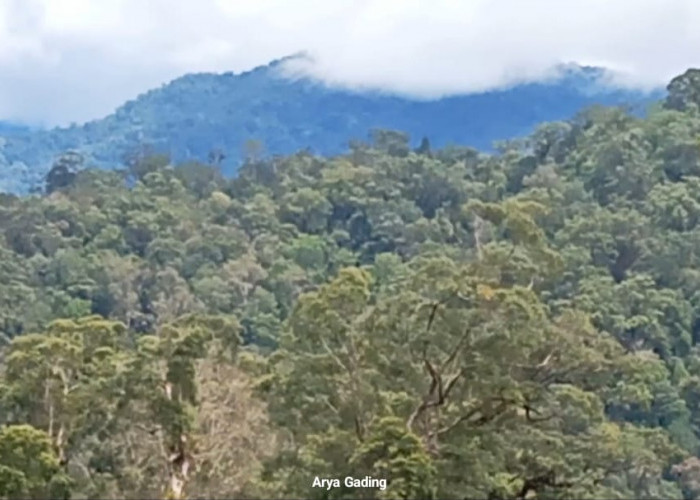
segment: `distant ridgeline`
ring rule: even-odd
[[[3,137],[10,136],[18,134],[27,133],[31,131],[29,127],[5,121],[0,121],[0,133]]]
[[[112,115],[78,126],[37,131],[0,124],[0,191],[22,193],[41,186],[48,171],[60,155],[69,150],[80,152],[87,165],[111,168],[122,165],[125,155],[145,146],[156,152],[167,154],[175,161],[197,160],[207,162],[214,151],[225,174],[233,174],[244,157],[246,142],[253,140],[263,145],[266,154],[287,154],[309,148],[315,153],[326,155],[344,153],[350,140],[365,139],[371,129],[395,129],[407,132],[415,143],[427,136],[434,147],[440,147],[451,143],[467,145],[483,150],[490,149],[494,141],[525,135],[538,123],[568,119],[582,108],[592,105],[629,105],[638,110],[662,96],[662,91],[646,93],[611,88],[600,83],[604,71],[594,68],[568,67],[556,81],[520,85],[503,90],[423,101],[375,92],[358,92],[330,87],[308,78],[285,78],[281,71],[284,59],[241,74],[189,74],[144,94],[120,107]]]

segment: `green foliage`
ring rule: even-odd
[[[387,417],[373,424],[365,441],[358,447],[349,462],[355,473],[355,477],[363,477],[365,474],[383,478],[389,478],[388,487],[377,495],[378,500],[392,498],[405,499],[422,498],[428,500],[435,498],[436,492],[436,473],[435,468],[419,437],[409,431],[400,419],[393,417]]]
[[[657,498],[694,498],[700,491],[700,469],[693,459],[700,450],[700,191],[700,122],[692,105],[679,109],[658,109],[643,120],[606,107],[584,111],[567,123],[543,124],[532,136],[500,144],[498,153],[486,155],[465,147],[411,149],[403,133],[376,130],[373,144],[354,144],[347,156],[324,158],[305,153],[265,160],[253,151],[238,177],[228,181],[203,164],[170,165],[166,158],[135,154],[122,174],[85,169],[42,196],[0,197],[0,492],[0,496],[103,498],[399,498]],[[387,489],[347,487],[344,477],[387,479]],[[338,488],[314,488],[314,477],[340,480]],[[678,94],[692,100],[693,88],[678,88]]]
[[[69,498],[70,478],[62,471],[59,461],[52,448],[49,436],[45,433],[28,425],[13,425],[0,428],[0,498],[22,498],[35,499],[48,498],[65,499]]]

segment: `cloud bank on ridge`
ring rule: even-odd
[[[203,71],[242,71],[295,52],[308,51],[316,62],[299,68],[334,84],[352,87],[370,87],[427,97],[453,93],[480,91],[547,76],[554,65],[565,62],[604,66],[618,72],[618,83],[642,88],[663,85],[673,76],[700,62],[700,1],[687,0],[337,0],[322,2],[314,0],[113,0],[0,0],[0,118],[50,125],[84,121],[106,115],[125,100],[185,73]]]

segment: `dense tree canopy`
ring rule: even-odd
[[[530,136],[498,145],[498,153],[487,155],[466,147],[434,148],[426,141],[414,152],[400,131],[376,131],[372,143],[355,142],[347,155],[324,159],[304,152],[282,158],[251,155],[235,180],[219,176],[216,163],[171,165],[167,158],[137,154],[119,171],[79,169],[66,158],[48,178],[44,194],[0,197],[0,498],[443,498],[447,499],[700,498],[700,190],[700,117],[697,76],[690,73],[670,84],[668,101],[643,119],[614,108],[588,108],[568,122],[543,124]],[[316,488],[314,478],[386,478],[387,489]]]

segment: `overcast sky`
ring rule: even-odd
[[[367,86],[425,95],[483,90],[545,74],[552,65],[563,62],[600,65],[623,72],[626,84],[637,86],[661,85],[691,66],[700,66],[700,0],[0,0],[0,118],[57,125],[103,117],[128,98],[190,71],[241,71],[305,49],[317,58],[310,70],[324,79],[350,86]]]

